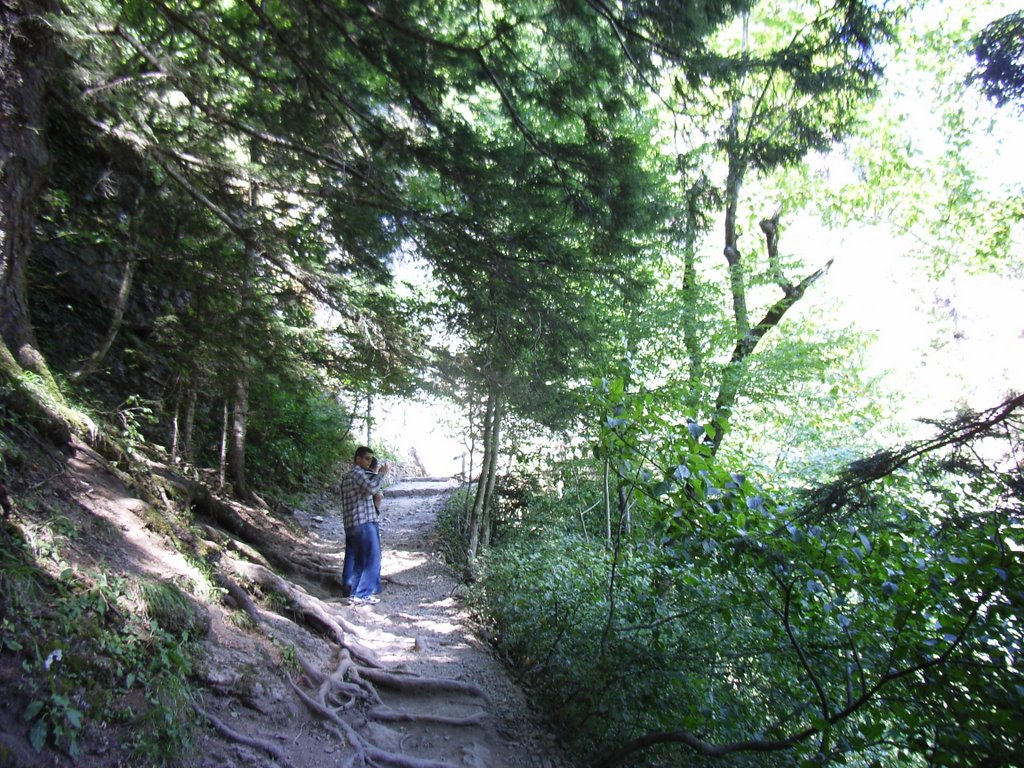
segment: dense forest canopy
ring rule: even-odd
[[[4,488],[16,480],[15,425],[65,444],[73,433],[126,462],[144,455],[214,476],[221,490],[256,503],[330,478],[372,421],[374,396],[434,394],[462,408],[472,466],[444,525],[451,557],[475,582],[476,606],[506,653],[527,664],[542,698],[587,764],[686,764],[1011,765],[1021,753],[1021,399],[1007,386],[985,406],[928,415],[929,435],[907,432],[898,397],[866,363],[867,338],[830,312],[836,260],[858,261],[835,243],[859,225],[884,231],[882,259],[911,253],[924,280],[983,274],[1020,280],[1024,197],[1016,164],[994,181],[974,162],[995,124],[1020,119],[1024,27],[1019,10],[928,1],[709,0],[432,2],[323,0],[0,0],[0,314]],[[392,271],[401,259],[415,259],[430,277],[411,292],[397,289]],[[958,306],[945,307],[956,339]]]

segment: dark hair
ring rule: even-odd
[[[373,453],[372,449],[367,446],[359,446],[356,450],[354,456],[355,460],[361,458],[367,454],[371,454]]]

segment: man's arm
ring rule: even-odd
[[[383,479],[383,474],[375,474],[361,469],[352,472],[352,479],[354,485],[368,496],[372,496],[379,492]]]

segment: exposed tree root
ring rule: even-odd
[[[381,749],[371,744],[335,712],[329,708],[323,706],[305,692],[289,679],[295,693],[313,712],[337,726],[348,743],[357,752],[355,764],[390,766],[397,768],[456,768],[452,764],[416,758]]]
[[[243,734],[231,728],[215,716],[205,711],[197,705],[193,705],[193,709],[202,717],[207,720],[221,733],[228,738],[242,744],[260,749],[269,754],[282,765],[287,767],[291,765],[284,751],[274,743],[261,739]]]
[[[151,474],[186,496],[186,503],[229,535],[230,539],[207,531],[220,545],[237,551],[248,559],[264,563],[286,574],[300,576],[315,583],[331,586],[338,586],[338,568],[313,555],[294,556],[294,533],[286,524],[275,518],[265,506],[257,509],[237,501],[220,497],[200,482],[184,476],[163,464],[155,462],[146,462]]]
[[[464,717],[451,717],[403,712],[387,707],[376,689],[382,687],[412,694],[457,693],[488,701],[487,693],[474,684],[451,679],[427,678],[382,669],[374,654],[355,640],[360,629],[329,610],[322,601],[261,565],[222,556],[220,565],[242,580],[284,597],[293,611],[314,630],[324,634],[338,646],[334,670],[327,672],[316,668],[300,655],[296,655],[306,683],[313,690],[307,691],[289,677],[288,682],[301,701],[314,713],[339,729],[339,734],[356,752],[352,765],[391,766],[398,768],[453,768],[449,764],[417,758],[379,748],[368,741],[342,716],[352,713],[359,704],[370,705],[365,714],[366,720],[382,723],[419,723],[454,726],[480,726],[488,716],[483,710]],[[258,610],[248,599],[237,594],[236,599],[254,619],[258,626],[266,626]],[[230,577],[223,576],[218,579],[230,593],[245,592]]]
[[[402,580],[390,575],[382,576],[382,581],[388,583],[398,586],[411,588],[417,586],[415,583]]]
[[[288,600],[293,609],[297,611],[312,628],[324,632],[340,646],[348,650],[369,667],[381,667],[373,652],[353,639],[358,633],[357,628],[341,617],[331,614],[320,600],[300,589],[263,566],[244,562],[225,557],[221,561],[230,567],[233,572],[266,590],[275,592]]]
[[[253,621],[258,626],[262,623],[263,619],[258,609],[252,601],[247,592],[233,580],[218,570],[215,575],[215,583],[220,587],[226,590],[231,597],[235,602],[238,608],[244,611]]]
[[[460,693],[478,697],[489,703],[489,698],[483,690],[474,684],[456,680],[436,678],[423,678],[393,673],[380,669],[365,669],[360,671],[361,675],[375,684],[397,690],[411,692],[449,692]]]
[[[254,589],[283,598],[288,606],[285,615],[330,641],[337,648],[330,670],[321,669],[296,652],[295,656],[302,670],[301,679],[286,678],[298,699],[352,750],[351,766],[417,768],[455,768],[452,764],[405,755],[396,737],[395,748],[384,748],[373,743],[368,736],[389,723],[417,723],[430,725],[475,727],[485,723],[490,714],[483,709],[461,717],[409,712],[387,706],[378,689],[387,689],[414,696],[456,693],[489,704],[489,697],[479,686],[460,680],[422,677],[392,669],[384,669],[375,652],[362,643],[365,630],[329,604],[273,570],[283,570],[289,575],[310,576],[321,583],[329,570],[336,577],[337,567],[313,563],[294,554],[296,542],[291,532],[260,529],[265,513],[215,496],[199,484],[167,471],[165,480],[186,493],[190,503],[211,521],[202,535],[217,547],[215,582],[229,593],[235,604],[252,619],[258,631],[268,636],[275,630],[269,614],[250,597]],[[285,753],[274,743],[236,732],[215,717],[196,708],[215,728],[231,740],[262,750],[284,764]],[[374,729],[364,730],[370,722],[382,724]]]
[[[398,722],[414,722],[439,725],[460,726],[474,726],[481,725],[487,717],[487,713],[482,711],[466,717],[451,717],[435,715],[409,713],[396,711],[385,706],[372,709],[367,712],[367,719],[377,722],[393,723]]]

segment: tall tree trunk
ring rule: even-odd
[[[745,362],[753,353],[764,336],[779,324],[790,308],[802,298],[808,288],[828,271],[832,263],[831,259],[823,266],[796,283],[790,282],[782,272],[778,251],[780,213],[776,212],[773,216],[760,222],[760,227],[764,235],[768,261],[773,278],[782,292],[782,297],[769,307],[760,320],[736,341],[731,358],[724,371],[715,405],[716,429],[712,442],[713,451],[717,451],[724,435],[723,424],[735,403],[740,390]]]
[[[227,456],[227,477],[233,488],[235,496],[242,499],[250,499],[251,493],[247,480],[245,464],[246,438],[248,411],[248,377],[244,374],[240,374],[235,378],[231,412],[230,439]]]
[[[176,463],[179,458],[187,462],[191,455],[191,443],[197,394],[196,378],[198,374],[194,366],[181,386],[184,378],[179,376],[175,401],[174,428],[171,455],[172,464]],[[185,414],[181,415],[182,403],[184,399]]]
[[[228,399],[225,397],[223,404],[222,421],[222,432],[220,445],[219,462],[219,490],[223,489],[225,485],[227,472],[227,457],[229,440],[228,436],[230,407]]]
[[[488,470],[491,464],[492,436],[495,419],[495,400],[493,394],[489,390],[483,421],[483,455],[481,461],[481,470],[469,522],[469,541],[467,555],[468,560],[473,561],[479,552],[481,524],[489,477]]]
[[[373,395],[372,387],[367,391],[366,414],[366,440],[365,445],[370,446],[372,439],[372,417]]]
[[[738,100],[733,103],[727,134],[728,169],[725,193],[724,254],[727,261],[733,312],[735,346],[740,346],[749,333],[749,319],[746,301],[746,276],[738,242],[737,218],[741,188],[746,169],[745,153],[739,135],[740,104]],[[722,441],[730,414],[738,393],[742,377],[742,358],[728,363],[722,372],[714,412],[712,416],[713,449],[716,453]]]
[[[605,535],[606,544],[610,545],[612,540],[612,522],[610,488],[610,460],[607,456],[604,460],[603,473],[603,495],[606,523],[606,537]]]
[[[468,456],[469,458],[468,469],[464,476],[466,487],[465,507],[462,521],[460,523],[460,533],[468,536],[472,517],[471,512],[472,506],[470,498],[470,490],[473,484],[473,474],[475,466],[476,446],[474,419],[476,417],[471,408],[468,415],[469,427],[469,437]]]
[[[0,336],[19,365],[44,377],[56,396],[58,391],[43,357],[40,352],[29,314],[26,275],[33,239],[33,230],[39,196],[45,185],[50,159],[45,137],[47,110],[47,86],[55,51],[55,44],[50,27],[39,17],[55,9],[51,0],[3,0],[0,4]]]
[[[243,349],[234,377],[231,418],[230,441],[227,459],[228,477],[232,485],[234,494],[237,498],[249,501],[257,500],[249,486],[246,470],[246,440],[249,405],[248,399],[250,364],[248,356]],[[240,288],[243,307],[247,305],[251,297],[254,266],[257,258],[255,245],[248,239],[245,243],[242,280]],[[258,186],[254,181],[250,181],[248,203],[251,209],[256,209],[258,194]],[[243,327],[249,326],[249,322],[243,311],[242,319]],[[250,155],[255,162],[257,158],[255,151],[251,150]]]
[[[620,527],[627,535],[631,534],[631,508],[625,483],[620,482],[618,486],[618,510]]]
[[[184,424],[182,428],[180,444],[180,452],[183,459],[189,461],[192,456],[192,436],[194,427],[195,415],[195,409],[197,401],[198,389],[196,382],[197,371],[193,371],[189,377],[185,417]]]
[[[704,375],[704,352],[698,334],[698,295],[695,238],[688,233],[684,248],[683,292],[686,316],[684,319],[683,338],[688,361],[688,379],[689,385],[687,389],[686,404],[689,411],[695,418],[701,407],[702,384]]]
[[[500,432],[504,411],[504,403],[499,397],[495,403],[493,422],[491,430],[491,444],[489,454],[489,462],[486,473],[487,481],[482,506],[481,532],[483,548],[487,548],[490,544],[493,525],[491,515],[493,507],[492,501],[496,484],[498,457],[500,453]]]
[[[180,433],[180,423],[181,395],[180,390],[175,397],[172,424],[172,430],[170,452],[170,463],[172,466],[177,464],[178,460]]]

